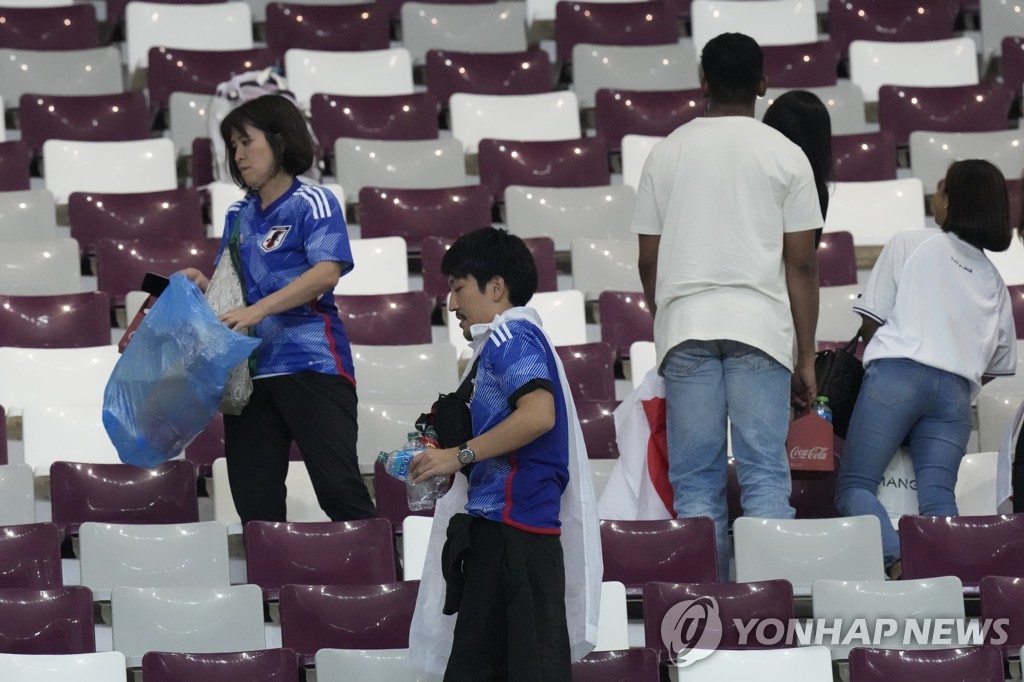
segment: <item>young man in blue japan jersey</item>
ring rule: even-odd
[[[467,338],[474,342],[477,363],[474,393],[470,403],[474,436],[456,448],[426,450],[413,461],[412,474],[417,480],[464,471],[469,481],[465,514],[455,514],[448,527],[443,563],[448,584],[445,613],[457,612],[452,649],[445,674],[446,682],[496,680],[569,680],[571,676],[569,635],[566,622],[564,557],[560,541],[560,508],[569,477],[569,440],[574,431],[557,360],[533,310],[523,307],[536,289],[537,274],[532,257],[522,240],[501,230],[485,228],[460,237],[445,255],[441,266],[452,290],[449,305]]]

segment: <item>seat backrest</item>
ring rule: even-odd
[[[453,390],[458,386],[451,384],[450,389],[439,385],[429,403],[387,402],[360,400],[358,408],[358,421],[360,433],[357,443],[357,456],[361,473],[366,474],[375,472],[376,457],[382,451],[399,450],[407,441],[407,434],[416,430],[415,423],[420,414],[429,409],[431,403],[442,390]],[[378,513],[397,525],[408,511],[402,509],[402,504],[407,508],[404,483],[393,479],[385,484],[391,503],[381,507],[382,499],[378,497]]]
[[[1013,239],[1008,250],[1001,252],[985,252],[990,261],[994,264],[1007,285],[1024,284],[1024,245],[1017,239]]]
[[[45,189],[35,189],[33,190],[7,191],[0,190],[0,242],[27,240],[56,240],[56,210],[53,195]]]
[[[624,359],[630,357],[630,346],[637,341],[653,341],[653,318],[642,291],[602,291],[598,299],[599,320],[602,340],[614,347],[617,358]]]
[[[662,0],[650,3],[569,2],[562,4],[556,4],[554,30],[557,60],[563,63],[571,61],[573,47],[577,44],[622,45],[667,45],[676,43],[679,36],[676,18],[677,9],[674,3]]]
[[[213,99],[212,95],[199,93],[179,92],[172,92],[167,100],[168,129],[178,157],[191,156],[194,140],[207,137],[210,133],[209,113]]]
[[[315,663],[318,682],[347,682],[353,679],[375,680],[381,682],[403,682],[410,679],[410,669],[408,659],[408,649],[403,648],[387,649],[355,649],[323,648],[315,653]],[[420,682],[441,682],[442,676],[416,671],[416,679]]]
[[[8,410],[33,405],[52,405],[54,395],[59,395],[70,404],[100,406],[103,401],[103,392],[111,372],[119,357],[115,344],[95,347],[32,349],[0,347],[0,375],[5,379],[0,384],[0,405],[4,405]]]
[[[996,515],[999,500],[997,498],[997,472],[1000,456],[997,450],[965,454],[960,460],[955,489],[955,496],[958,513],[964,516],[977,516]]]
[[[149,49],[159,46],[203,50],[221,49],[226,51],[253,48],[251,10],[246,2],[228,2],[204,5],[184,4],[163,4],[137,1],[127,6],[125,12],[125,36],[126,62],[130,74],[140,68],[148,68]]]
[[[421,141],[394,141],[364,140],[352,138],[340,138],[335,142],[334,153],[337,180],[354,200],[364,187],[409,188],[440,188],[466,185],[466,176],[463,147],[459,141],[453,138]]]
[[[656,349],[653,341],[635,341],[630,346],[630,355],[631,381],[634,389],[641,385],[650,370],[656,366]]]
[[[572,664],[572,679],[576,682],[605,682],[609,680],[629,680],[633,682],[657,682],[661,679],[660,668],[656,652],[648,648],[628,648],[619,650],[592,653]]]
[[[602,342],[574,345],[562,345],[555,349],[561,359],[574,401],[584,400],[615,401],[615,351],[609,344]]]
[[[381,238],[353,239],[350,243],[354,268],[340,278],[334,290],[335,295],[355,295],[405,293],[409,291],[409,284],[406,242],[402,237],[379,237]]]
[[[912,175],[922,182],[923,190],[926,195],[934,194],[938,181],[944,178],[949,165],[956,160],[968,158],[985,159],[997,166],[1006,178],[1019,178],[1024,170],[1024,135],[1018,130],[1000,130],[996,131],[962,133],[914,131],[909,136]]]
[[[887,648],[898,648],[908,646],[903,631],[886,632],[876,628],[875,621],[879,619],[896,619],[900,624],[911,618],[917,621],[936,618],[963,619],[965,615],[961,581],[952,575],[927,579],[909,579],[905,573],[901,581],[820,579],[813,584],[813,618],[833,622],[842,621],[844,626],[860,619],[866,621],[867,631],[878,639],[871,644]],[[835,659],[847,659],[852,646],[844,631],[842,637],[825,641]],[[916,643],[910,638],[910,647],[929,648]]]
[[[927,679],[936,682],[948,680],[987,679],[997,680],[1003,677],[1003,655],[998,647],[983,645],[948,649],[914,650],[859,647],[852,650],[849,655],[850,682],[881,682],[891,680]]]
[[[300,654],[307,662],[311,662],[315,653],[324,648],[338,648],[361,649],[370,648],[391,649],[408,647],[409,630],[419,585],[419,580],[375,585],[320,586],[300,585],[286,585],[280,591],[280,615],[282,644]]]
[[[1005,634],[1005,640],[999,644],[1008,657],[1016,654],[1024,643],[1024,623],[1018,616],[1024,606],[1024,580],[1016,577],[998,576],[985,576],[979,583],[981,619],[994,621],[1001,618],[1006,619],[1002,633],[991,631],[985,637],[986,643],[993,643],[1001,639],[1000,634]]]
[[[845,231],[851,233],[858,246],[883,245],[898,231],[925,227],[924,202],[924,186],[919,178],[901,178],[894,180],[867,182],[836,182],[829,203],[828,213],[825,219],[825,232]]]
[[[114,46],[79,50],[28,50],[0,49],[0,96],[10,109],[18,104],[22,95],[27,93],[57,95],[103,95],[125,92],[119,50]]]
[[[277,599],[281,587],[286,584],[325,584],[336,585],[392,583],[397,579],[391,523],[387,519],[376,518],[350,522],[328,522],[276,523],[251,520],[244,528],[247,582],[262,587],[266,599]]]
[[[714,37],[727,32],[741,32],[751,37],[761,45],[771,45],[815,42],[817,38],[817,18],[814,4],[795,0],[694,0],[691,6],[692,34],[698,54],[703,50],[705,44]]]
[[[308,108],[312,95],[318,92],[349,95],[388,95],[411,94],[413,90],[412,64],[409,52],[406,48],[399,48],[350,52],[334,52],[293,48],[285,51],[284,62],[290,88],[301,105]]]
[[[92,5],[68,3],[57,11],[48,6],[5,6],[4,11],[4,22],[0,22],[0,46],[6,48],[36,50],[74,50],[95,48],[99,46],[99,34],[95,9]]]
[[[416,140],[437,139],[439,134],[438,119],[439,107],[435,96],[427,91],[412,94],[365,96],[314,94],[311,100],[311,125],[322,153],[333,153],[335,142],[339,137],[385,140]]]
[[[90,653],[96,651],[92,592],[86,587],[76,585],[47,589],[0,588],[0,651],[4,654],[37,655],[61,655]],[[6,680],[12,680],[7,676],[2,676]]]
[[[390,23],[386,11],[371,3],[327,5],[304,5],[296,6],[290,3],[272,2],[266,6],[266,38],[268,47],[280,56],[291,47],[318,50],[354,51],[388,49]]]
[[[365,346],[353,345],[352,354],[356,375],[359,379],[362,399],[373,402],[401,402],[420,403],[425,410],[437,396],[439,391],[453,390],[458,385],[456,352],[454,347],[446,342],[409,345]]]
[[[423,63],[428,50],[436,49],[483,53],[520,52],[527,50],[525,8],[522,3],[501,1],[492,3],[451,5],[426,2],[404,2],[401,8],[401,18],[403,43],[409,51],[415,63]]]
[[[194,682],[250,682],[255,679],[264,682],[300,682],[299,663],[296,653],[283,647],[263,650],[223,653],[191,653],[149,652],[142,658],[142,675],[149,682],[178,682],[185,679]]]
[[[979,75],[975,43],[970,37],[960,37],[941,40],[914,42],[886,42],[862,40],[854,40],[849,46],[850,75],[852,82],[862,90],[865,102],[877,102],[879,87],[884,85],[927,86],[945,86],[974,85],[979,82]]]
[[[832,135],[840,135],[867,132],[864,95],[858,86],[846,80],[840,80],[834,86],[810,87],[802,88],[816,95],[826,106],[830,114]],[[760,121],[763,117],[764,113],[777,97],[788,90],[787,88],[773,88],[769,87],[764,96],[757,99],[755,103],[755,115]]]
[[[664,137],[628,134],[624,136],[622,142],[622,165],[623,183],[636,191],[639,185],[641,175],[648,156],[653,146],[664,139]]]
[[[139,289],[147,272],[169,276],[185,267],[193,267],[212,275],[213,262],[219,248],[220,240],[215,238],[183,239],[167,239],[151,237],[144,239],[119,239],[103,238],[98,240],[96,246],[97,287],[109,295],[113,305],[122,305],[127,292]]]
[[[28,145],[19,139],[9,141],[0,141],[0,192],[26,191],[30,189],[30,173],[31,151]]]
[[[851,42],[856,39],[895,42],[903,42],[946,39],[953,37],[953,27],[961,5],[955,0],[940,0],[924,6],[911,0],[894,0],[883,3],[874,3],[869,0],[829,0],[828,7],[830,36],[838,54],[845,56]]]
[[[487,190],[479,184],[453,187],[430,189],[401,189],[378,187],[364,187],[358,194],[361,238],[396,236],[405,238],[407,248],[412,251],[420,250],[423,238],[434,235],[448,237],[452,240],[473,229],[491,225],[491,201]]]
[[[843,342],[850,340],[857,332],[862,321],[859,315],[854,312],[852,307],[863,290],[861,286],[856,284],[846,285],[821,287],[819,291],[819,318],[816,333],[816,339],[820,341]]]
[[[155,109],[167,108],[171,93],[178,92],[213,95],[218,85],[242,73],[267,68],[279,63],[279,57],[266,47],[232,50],[194,50],[160,45],[149,49],[147,83],[151,106]]]
[[[689,682],[740,682],[748,678],[751,671],[756,670],[758,680],[765,682],[822,682],[829,679],[832,673],[832,665],[828,649],[823,646],[807,646],[787,649],[739,650],[719,650],[712,655],[688,666],[686,672]]]
[[[106,599],[114,587],[225,587],[230,586],[227,529],[221,521],[207,521],[191,523],[137,524],[110,524],[87,522],[79,526],[79,550],[82,584],[91,588],[96,599]]]
[[[450,95],[456,92],[487,94],[527,94],[548,92],[552,90],[553,82],[548,54],[539,48],[495,53],[429,49],[426,54],[425,78],[429,92],[433,93],[443,108],[447,108]]]
[[[853,237],[851,233],[844,231],[837,231],[824,234],[816,252],[819,274],[819,283],[821,287],[848,285],[853,285],[857,283],[857,268]]]
[[[83,292],[54,296],[0,296],[0,346],[14,346],[30,348],[56,348],[94,346],[110,343],[111,337],[109,298],[102,292]]]
[[[879,132],[832,135],[833,181],[846,182],[893,180],[897,178],[897,156],[895,139],[892,134],[886,131]]]
[[[320,507],[308,473],[302,461],[290,460],[285,483],[288,491],[286,500],[288,521],[329,521],[327,515]],[[234,524],[240,524],[240,518],[235,508],[228,478],[226,458],[221,457],[214,461],[212,467],[212,479],[214,490],[214,519],[228,524],[231,531],[235,530]]]
[[[904,579],[930,578],[937,576],[956,576],[967,587],[977,586],[983,577],[990,575],[1024,577],[1024,533],[1020,532],[1024,525],[1024,514],[1007,515],[943,517],[903,516],[899,523]]]
[[[1003,39],[1007,37],[1024,35],[1024,20],[1017,4],[1000,2],[999,0],[979,0],[979,13],[982,20],[980,53],[983,61],[1000,56]]]
[[[3,531],[0,535],[0,588],[11,588],[41,590],[61,587],[63,579],[60,552],[61,538],[57,527],[51,523],[28,523],[2,527]]]
[[[33,472],[29,465],[22,463],[0,464],[0,525],[30,524],[35,522],[35,513]]]
[[[601,88],[595,92],[594,115],[596,132],[604,138],[611,152],[620,150],[623,136],[629,134],[656,136],[666,136],[681,125],[703,115],[705,106],[699,90],[637,90]]]
[[[75,96],[24,94],[20,100],[20,107],[22,139],[29,144],[35,155],[41,154],[43,143],[50,139],[89,141],[123,141],[148,139],[150,135],[150,124],[146,99],[141,89],[131,92],[107,95],[79,95]]]
[[[82,291],[77,241],[68,237],[45,241],[29,240],[5,243],[0,251],[0,295],[63,295]]]
[[[504,191],[506,224],[510,232],[524,238],[539,236],[552,237],[558,251],[569,250],[572,240],[579,238],[604,239],[636,239],[629,233],[635,196],[634,189],[625,185],[612,185],[589,187],[537,187],[510,185]]]
[[[596,92],[601,89],[691,90],[699,87],[697,61],[697,53],[690,38],[683,38],[675,45],[629,46],[578,44],[572,49],[573,74],[575,91],[582,109],[592,108],[595,104]]]
[[[824,40],[804,44],[782,45],[762,45],[764,60],[764,71],[769,83],[778,88],[800,88],[830,86],[836,85],[839,54],[833,40]]]
[[[335,298],[338,307],[339,315],[344,323],[346,335],[352,344],[371,345],[427,344],[433,341],[431,317],[435,305],[430,296],[422,291],[412,291],[404,293],[369,295],[339,296]]]
[[[162,138],[133,141],[99,142],[82,142],[50,139],[43,144],[43,161],[45,169],[45,186],[53,193],[57,204],[66,204],[71,192],[144,192],[175,189],[177,185],[176,165],[173,141]]]
[[[638,239],[618,239],[578,238],[572,240],[570,251],[574,287],[584,292],[587,300],[596,300],[604,290],[642,291],[642,284],[637,266],[639,255]]]
[[[588,138],[553,140],[513,140],[505,139],[480,139],[478,147],[481,184],[488,188],[496,202],[502,198],[507,187],[513,185],[557,187],[582,187],[607,186],[610,182],[607,160],[607,149],[602,138]]]
[[[706,516],[662,521],[601,521],[602,549],[605,567],[604,579],[622,582],[635,594],[647,583],[653,581],[676,582],[717,583],[718,579],[714,524]]]
[[[879,88],[878,119],[882,131],[890,132],[899,146],[907,146],[910,133],[916,130],[931,131],[970,132],[1007,130],[1009,113],[1015,94],[997,82],[974,85],[927,87],[917,87],[897,85],[884,85]]]
[[[202,195],[194,188],[175,188],[162,191],[128,193],[72,192],[68,199],[68,217],[73,235],[85,253],[94,253],[99,239],[130,239],[169,238],[187,240],[201,239],[206,236],[202,218]]]
[[[466,93],[454,93],[449,100],[452,136],[463,143],[466,154],[476,153],[480,140],[487,138],[496,138],[512,140],[564,140],[580,138],[582,134],[577,98],[570,90],[557,92],[521,95],[486,95]]]
[[[422,575],[432,528],[433,518],[429,516],[410,515],[405,517],[401,523],[402,533],[403,580],[420,580]]]
[[[104,651],[65,655],[9,654],[0,654],[0,678],[14,682],[108,682],[119,679],[124,675],[126,662],[124,655],[115,651]]]
[[[138,667],[144,654],[150,651],[192,652],[203,653],[257,650],[266,648],[261,589],[255,585],[236,585],[221,587],[162,587],[154,588],[116,587],[111,594],[112,634],[113,649],[124,654],[129,667]]]
[[[799,519],[779,520],[745,517],[737,518],[733,525],[737,582],[782,579],[790,580],[797,595],[810,595],[812,584],[823,577],[838,580],[880,580],[884,577],[881,541],[878,519],[872,515],[832,519]]]

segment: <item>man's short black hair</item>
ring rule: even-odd
[[[486,227],[460,236],[444,255],[441,264],[441,273],[447,277],[462,278],[472,274],[482,293],[492,277],[501,276],[508,290],[510,303],[514,306],[525,306],[536,291],[538,278],[536,266],[530,251],[521,238],[506,231],[492,227]]]
[[[944,189],[948,202],[946,218],[942,226],[943,231],[954,233],[963,240],[979,248],[997,252],[1006,250],[1012,242],[1013,232],[1011,227],[1008,194],[1005,179],[999,168],[987,160],[971,159],[954,162],[949,168],[945,177]]]
[[[232,132],[245,133],[245,126],[249,125],[263,132],[274,154],[275,165],[274,172],[283,171],[293,177],[299,176],[310,168],[314,161],[314,146],[305,120],[302,114],[290,100],[280,95],[268,94],[246,102],[229,112],[220,125],[220,132],[225,144],[228,166],[231,177],[239,187],[245,188],[246,184],[235,162],[231,140]]]
[[[749,36],[739,33],[723,33],[708,41],[703,48],[701,56],[701,68],[710,91],[711,98],[716,102],[726,104],[752,104],[757,97],[759,85],[763,75],[763,53],[757,42]]]

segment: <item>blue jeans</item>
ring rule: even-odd
[[[875,493],[891,459],[904,441],[908,441],[916,478],[920,514],[930,516],[953,516],[957,514],[954,492],[958,471],[971,431],[971,386],[966,378],[907,359],[880,359],[869,364],[852,416],[837,481],[836,505],[840,513],[848,516],[872,514],[879,518],[882,534],[883,554],[887,565],[900,558],[899,538]]]
[[[678,517],[708,516],[715,522],[719,575],[724,581],[729,576],[728,512],[726,497],[727,475],[727,419],[731,422],[733,455],[736,461],[744,515],[765,518],[794,518],[794,509],[790,506],[791,482],[785,444],[789,423],[791,371],[763,352],[743,343],[727,340],[698,341],[688,340],[674,347],[667,354],[661,368],[665,382],[670,481],[674,489],[674,507]]]

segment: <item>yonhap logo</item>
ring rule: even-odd
[[[708,657],[714,652],[720,643],[723,635],[723,627],[717,601],[712,597],[701,597],[697,599],[681,602],[671,607],[662,620],[661,631],[663,642],[668,650],[670,658],[677,666],[684,667]]]

